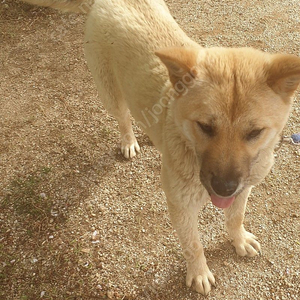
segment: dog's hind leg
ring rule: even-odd
[[[104,106],[109,113],[115,117],[118,123],[120,132],[121,144],[121,151],[125,158],[131,158],[135,156],[136,152],[140,152],[140,148],[138,144],[133,131],[130,113],[125,101],[121,93],[116,85],[114,85],[113,81],[110,81],[111,86],[105,85],[105,89],[103,89],[103,80],[101,83],[97,82],[97,85],[100,96]],[[109,79],[106,74],[106,79],[105,81]]]
[[[120,113],[116,114],[116,112],[114,115],[116,118],[118,122],[120,130],[121,138],[121,151],[125,158],[130,158],[135,157],[136,153],[140,151],[140,147],[133,132],[130,113],[129,114],[129,109],[127,107],[121,108]]]
[[[131,118],[129,110],[124,98],[113,73],[110,67],[108,62],[103,57],[99,56],[95,56],[95,52],[91,51],[86,46],[86,56],[89,68],[94,78],[100,98],[102,101],[105,108],[109,113],[115,117],[118,122],[120,131],[121,139],[121,151],[125,158],[130,158],[135,157],[136,153],[140,151],[140,148],[133,132]]]

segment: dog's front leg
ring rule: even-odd
[[[260,250],[260,244],[256,240],[257,238],[252,234],[244,229],[243,220],[244,222],[244,215],[246,207],[247,200],[251,190],[251,187],[243,191],[240,195],[238,195],[232,205],[228,208],[224,210],[225,214],[225,221],[226,227],[230,237],[234,241],[232,243],[235,247],[237,254],[243,256],[247,256],[252,257],[259,254],[258,253]]]
[[[187,270],[186,283],[188,287],[191,287],[193,283],[196,291],[206,296],[211,290],[211,284],[215,285],[215,279],[207,265],[202,244],[199,239],[197,225],[197,221],[199,209],[191,203],[184,207],[172,203],[174,199],[169,199],[168,202],[169,211],[172,223],[178,235],[183,251],[184,256],[187,262]]]
[[[186,185],[179,182],[170,174],[166,170],[162,172],[162,180],[163,186],[167,199],[170,217],[173,225],[178,235],[183,251],[184,256],[187,262],[187,269],[186,284],[190,287],[194,284],[195,291],[205,295],[209,293],[211,289],[211,284],[215,285],[215,280],[213,275],[207,266],[206,259],[204,255],[203,247],[199,239],[198,228],[198,212],[203,204],[202,202],[201,195],[194,191],[192,185]]]

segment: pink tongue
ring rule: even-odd
[[[214,205],[220,208],[228,208],[233,202],[235,198],[236,197],[225,198],[219,197],[215,195],[211,195],[211,200]]]

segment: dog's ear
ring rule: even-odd
[[[186,76],[192,76],[192,78],[195,78],[197,73],[195,68],[197,61],[197,53],[198,53],[197,49],[184,47],[170,47],[172,48],[167,48],[154,52],[161,60],[164,63],[168,70],[171,83],[175,86],[178,81],[182,80]]]
[[[290,99],[293,95],[297,88],[300,82],[300,58],[296,56],[287,54],[274,54],[271,63],[270,68],[268,71],[268,85],[278,94],[286,101],[290,101]]]

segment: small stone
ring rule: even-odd
[[[84,248],[80,250],[82,251],[81,252],[89,254],[90,253],[90,249],[88,248]]]
[[[107,296],[109,299],[113,299],[114,295],[114,292],[112,291],[107,291]]]
[[[40,193],[40,197],[44,199],[46,198],[46,194],[44,193]]]
[[[300,144],[300,133],[295,133],[297,134],[292,134],[291,136],[292,142],[296,144]]]

